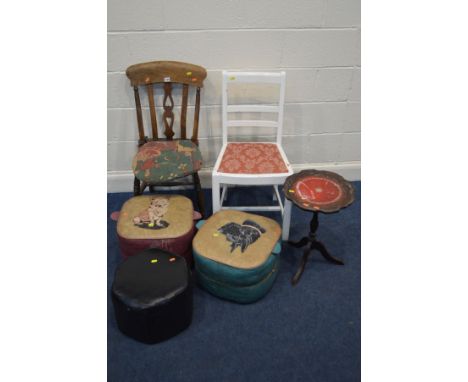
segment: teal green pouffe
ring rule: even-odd
[[[261,216],[233,210],[224,210],[215,214],[206,221],[199,222],[197,226],[199,230],[193,241],[193,251],[197,280],[204,289],[216,296],[240,303],[250,303],[258,300],[267,294],[275,281],[279,266],[281,246],[279,240],[281,236],[281,228],[274,220]]]

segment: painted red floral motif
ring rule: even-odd
[[[224,173],[253,174],[276,173],[287,173],[288,169],[280,153],[276,144],[270,143],[228,143],[218,171]]]
[[[311,176],[300,180],[294,185],[294,190],[301,199],[316,204],[329,204],[335,202],[342,196],[342,192],[340,186],[331,180],[324,178]]]

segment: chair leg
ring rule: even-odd
[[[222,193],[221,195],[222,199],[222,203],[226,201],[228,196],[228,186],[226,185],[225,184],[222,188]]]
[[[212,198],[213,214],[217,212],[221,209],[220,198],[220,185],[218,180],[213,177],[212,178]]]
[[[202,218],[206,218],[205,211],[205,206],[203,190],[202,189],[200,179],[198,173],[194,173],[193,175],[193,179],[196,193],[197,193],[197,197],[198,205]]]
[[[139,179],[135,177],[134,180],[134,185],[133,190],[134,196],[137,196],[141,194],[141,183]]]
[[[290,222],[291,218],[292,202],[289,200],[285,198],[282,229],[282,240],[286,242],[289,238]]]

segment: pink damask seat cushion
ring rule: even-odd
[[[228,143],[219,167],[218,172],[224,173],[247,174],[254,174],[287,173],[288,169],[282,157],[277,145],[273,143],[250,143]]]

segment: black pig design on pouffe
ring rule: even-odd
[[[242,252],[251,244],[255,242],[261,235],[261,234],[267,232],[260,225],[251,220],[245,220],[241,225],[237,223],[229,223],[225,225],[218,229],[218,231],[225,235],[227,240],[231,242],[231,253],[238,247],[240,247]]]
[[[281,241],[281,228],[277,222],[270,218],[234,210],[221,210],[212,215],[208,220],[197,222],[198,231],[193,241],[193,251],[197,281],[202,287],[213,295],[239,303],[251,303],[265,296],[272,287],[277,275],[280,263]]]

